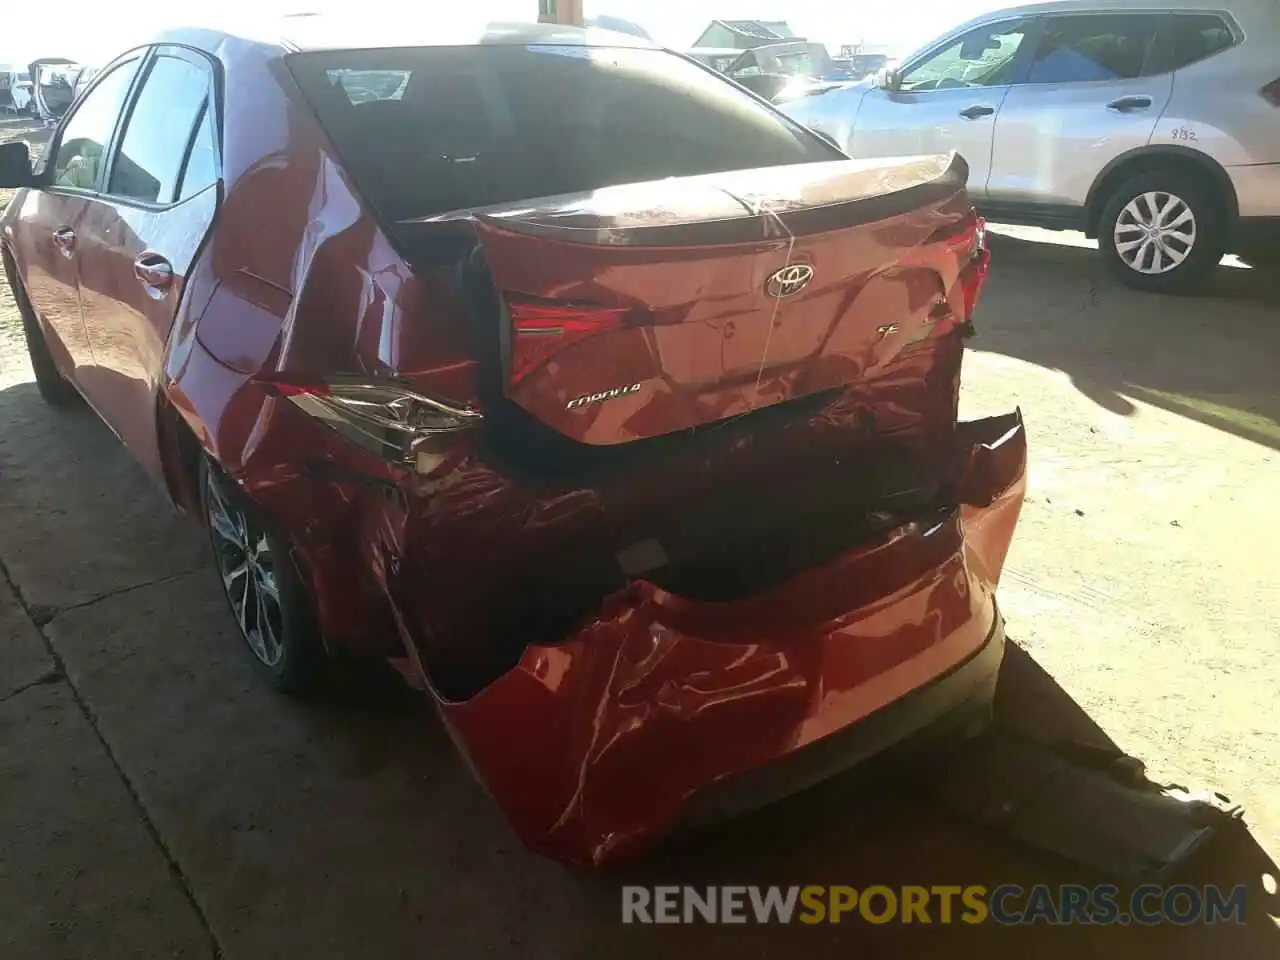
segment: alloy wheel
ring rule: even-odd
[[[1163,191],[1149,191],[1136,196],[1125,205],[1116,220],[1113,237],[1116,253],[1127,266],[1138,273],[1151,275],[1164,274],[1179,267],[1189,256],[1196,243],[1197,225],[1195,214],[1188,203],[1175,194]]]
[[[265,531],[258,528],[249,515],[227,498],[212,472],[207,476],[209,521],[214,549],[215,563],[241,633],[254,655],[269,668],[277,668],[285,654],[281,640],[283,627],[276,559]]]

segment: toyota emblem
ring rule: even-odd
[[[766,285],[766,291],[770,297],[779,299],[793,296],[803,290],[810,282],[814,273],[813,267],[805,264],[792,264],[779,269],[768,278]]]

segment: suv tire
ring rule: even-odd
[[[1099,248],[1109,269],[1122,283],[1135,289],[1158,293],[1184,292],[1204,285],[1221,259],[1225,249],[1226,213],[1215,193],[1196,176],[1177,170],[1152,170],[1127,179],[1111,195],[1104,206],[1098,225]]]

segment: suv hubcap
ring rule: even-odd
[[[1153,191],[1136,196],[1122,210],[1114,229],[1115,248],[1122,261],[1133,270],[1145,274],[1161,274],[1173,270],[1184,262],[1193,248],[1196,240],[1196,219],[1189,205],[1176,195],[1166,192]]]
[[[230,504],[221,491],[214,477],[208,477],[209,522],[213,537],[216,565],[242,635],[256,657],[267,666],[276,668],[284,655],[280,640],[282,625],[278,584],[275,573],[275,562],[264,532],[254,528],[245,512]]]

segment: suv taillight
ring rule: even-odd
[[[448,458],[447,453],[455,436],[480,424],[483,418],[478,411],[451,405],[423,396],[399,380],[373,380],[344,376],[334,376],[311,382],[304,382],[278,377],[264,378],[261,384],[273,395],[286,399],[354,444],[388,461],[423,474],[434,473]]]
[[[1260,92],[1263,97],[1274,106],[1280,107],[1280,77],[1261,88]]]

